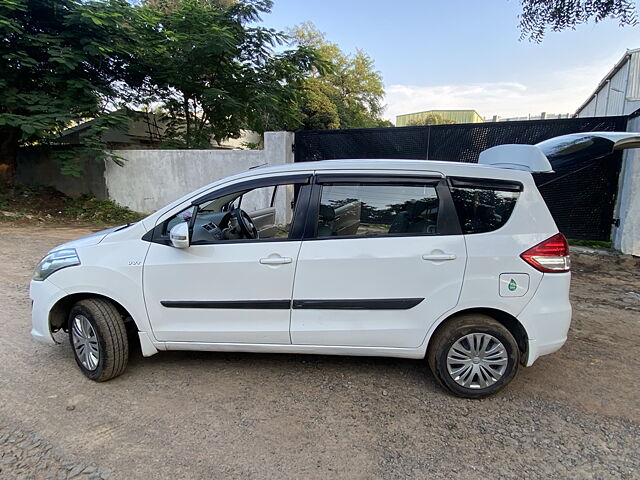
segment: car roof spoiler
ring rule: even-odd
[[[550,173],[554,171],[552,165],[564,164],[568,162],[594,160],[609,155],[614,151],[632,148],[640,148],[640,132],[584,132],[558,136],[533,145],[509,144],[496,146],[483,151],[479,156],[478,164],[501,168],[527,171],[533,173]]]

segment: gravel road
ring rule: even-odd
[[[68,343],[57,347],[42,346],[31,341],[28,283],[36,262],[50,247],[89,232],[79,227],[18,227],[0,223],[0,299],[0,442],[0,479],[95,478],[126,479],[149,478],[383,478],[473,479],[478,478],[640,478],[640,396],[638,388],[640,361],[640,259],[576,254],[572,290],[574,319],[568,343],[559,353],[540,359],[532,368],[522,369],[508,388],[487,400],[471,401],[452,397],[439,388],[423,362],[411,360],[314,356],[165,352],[146,359],[134,352],[124,375],[101,385],[86,380],[75,366]]]

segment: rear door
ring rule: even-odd
[[[465,244],[445,181],[440,178],[406,175],[393,176],[320,174],[316,178],[305,233],[298,259],[293,295],[293,306],[291,318],[291,338],[293,344],[313,345],[417,348],[422,343],[429,328],[436,319],[456,305],[462,285],[466,258]]]

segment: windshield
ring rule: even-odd
[[[248,189],[244,191],[231,193],[225,196],[220,197],[204,203],[200,206],[199,211],[202,212],[213,213],[217,213],[223,211],[228,211],[231,204],[237,199],[249,191]]]

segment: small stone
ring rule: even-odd
[[[73,405],[68,405],[66,408],[67,411],[71,411],[75,410],[75,406]]]
[[[82,472],[84,467],[82,465],[78,465],[74,467],[73,467],[69,473],[67,478],[71,479],[78,475]]]
[[[382,390],[382,395],[385,396],[389,395],[388,394],[387,390],[382,389],[384,390]]]

